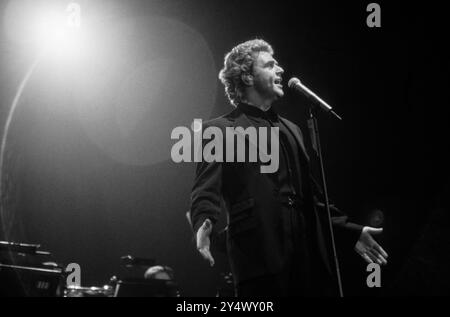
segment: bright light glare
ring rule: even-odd
[[[48,58],[66,58],[71,59],[78,56],[83,49],[82,28],[82,24],[74,25],[73,20],[70,15],[75,13],[70,11],[69,2],[64,1],[22,0],[14,0],[9,3],[5,13],[4,22],[5,30],[10,39]],[[76,13],[81,15],[81,12]]]
[[[81,38],[81,28],[74,27],[68,25],[68,20],[65,11],[46,11],[42,10],[38,17],[36,17],[35,26],[36,24],[35,32],[35,36],[39,51],[44,53],[45,56],[54,57],[66,57],[68,58],[76,56],[80,53],[82,43]]]

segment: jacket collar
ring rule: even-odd
[[[272,121],[273,122],[278,121],[279,117],[274,108],[275,107],[270,107],[268,111],[264,111],[259,108],[255,106],[250,105],[246,103],[241,102],[238,106],[239,109],[248,117],[259,119],[263,119]]]
[[[245,129],[254,125],[249,118],[250,115],[258,114],[260,115],[266,113],[255,106],[247,105],[242,103],[226,116],[233,124],[234,127],[241,127]],[[309,161],[310,159],[307,153],[300,130],[297,126],[288,120],[278,115],[272,107],[268,111],[272,110],[273,114],[270,115],[276,115],[279,120],[284,124],[293,135],[306,159]],[[248,114],[248,110],[252,112],[251,114]]]

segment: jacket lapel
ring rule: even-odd
[[[248,128],[249,127],[255,127],[253,123],[249,120],[245,113],[243,112],[238,108],[236,108],[227,118],[232,122],[233,128],[237,128],[239,127],[244,129],[244,130]],[[248,137],[248,135],[245,135],[245,139],[248,140],[251,144],[253,146],[257,149],[258,149],[258,144],[253,143]],[[243,135],[240,136],[244,137]]]
[[[297,142],[301,149],[302,154],[303,153],[307,160],[308,161],[310,160],[308,155],[304,144],[303,139],[299,131],[295,125],[284,118],[280,116],[279,117],[283,124],[285,124],[285,125],[294,136]]]
[[[238,108],[237,108],[226,117],[233,123],[234,128],[241,127],[245,129],[249,127],[254,126],[248,118],[245,113],[244,113]],[[303,155],[304,155],[308,162],[310,159],[305,147],[302,136],[296,126],[292,123],[284,118],[279,116],[280,121],[286,126],[293,135],[299,146]],[[252,145],[258,147],[257,143]]]
[[[253,127],[254,125],[248,118],[244,112],[243,112],[238,108],[236,108],[227,118],[232,122],[234,127],[241,127],[245,129],[249,127]]]

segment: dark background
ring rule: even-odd
[[[217,76],[225,53],[238,43],[259,36],[274,46],[276,58],[285,70],[285,80],[295,75],[332,105],[345,120],[341,122],[319,115],[330,196],[339,207],[363,224],[370,224],[370,213],[377,208],[384,212],[384,234],[379,240],[390,255],[388,266],[382,270],[382,290],[369,290],[365,285],[365,264],[351,249],[341,250],[345,292],[350,295],[450,294],[450,279],[446,268],[449,258],[449,240],[446,233],[449,223],[446,200],[448,193],[448,119],[446,94],[449,82],[448,35],[442,7],[429,3],[420,5],[380,2],[382,28],[368,28],[366,22],[368,1],[339,2],[333,1],[165,1],[80,1],[85,14],[110,10],[110,21],[168,18],[184,23],[202,36],[213,57],[213,69],[203,69],[202,61],[191,57],[185,61],[198,66],[172,68],[168,77],[161,79],[163,87],[168,87],[181,77],[185,80],[167,93],[167,101],[175,94],[186,101],[182,106],[163,102],[167,116],[144,116],[159,131],[169,131],[175,127],[174,122],[186,125],[199,115],[205,120],[231,111]],[[39,72],[34,74],[15,114],[9,136],[4,185],[2,220],[11,233],[7,238],[3,229],[1,239],[41,244],[43,249],[51,251],[58,263],[78,262],[82,269],[82,285],[104,285],[112,275],[121,274],[120,256],[128,254],[156,259],[157,263],[173,267],[183,295],[194,296],[214,296],[220,273],[226,270],[225,257],[218,254],[218,267],[210,268],[197,254],[185,213],[189,207],[189,197],[195,166],[191,163],[174,164],[170,159],[171,133],[156,134],[150,129],[137,130],[144,139],[158,138],[166,147],[162,149],[156,145],[148,151],[167,153],[162,161],[152,158],[138,164],[112,157],[88,137],[74,110],[83,100],[67,78],[58,74],[52,83],[59,91],[68,85],[73,89],[62,97],[52,97],[56,89],[39,82]],[[3,125],[17,86],[33,59],[33,53],[24,53],[22,48],[2,35],[0,53],[0,117]],[[286,96],[275,105],[280,113],[301,126],[306,135],[306,100],[286,90]],[[213,86],[214,96],[205,108],[194,108],[200,98],[192,96],[194,90],[207,94],[201,87]],[[142,31],[137,30],[129,50],[144,50]],[[193,51],[182,43],[174,44],[179,54]],[[134,57],[136,69],[147,59],[145,53]],[[2,2],[0,10],[4,11],[7,4]]]

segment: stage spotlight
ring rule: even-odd
[[[44,1],[16,0],[9,3],[4,16],[4,26],[7,34],[11,40],[24,46],[25,49],[36,52],[40,56],[53,59],[58,58],[72,58],[76,56],[80,53],[82,44],[82,8],[77,2],[55,1]]]
[[[66,58],[70,59],[79,56],[82,48],[81,31],[82,31],[81,27],[80,18],[76,19],[71,16],[81,14],[80,10],[75,12],[68,10],[69,6],[66,10],[62,10],[62,8],[42,10],[36,18],[35,25],[35,36],[38,49],[45,57],[52,58]],[[74,21],[78,21],[78,23],[74,23]]]
[[[13,116],[22,94],[27,84],[35,70],[43,60],[50,60],[50,64],[58,68],[58,75],[62,67],[71,68],[79,67],[78,63],[74,63],[74,58],[78,59],[82,51],[86,53],[82,47],[81,22],[81,8],[76,2],[32,0],[16,0],[9,2],[5,10],[3,24],[7,37],[25,49],[28,48],[34,55],[33,61],[25,74],[18,87],[6,119],[0,145],[0,196],[3,196],[3,167],[8,135]],[[10,230],[5,221],[3,211],[0,208],[0,221],[5,239],[9,239]]]
[[[63,52],[69,52],[73,50],[73,47],[70,47],[71,41],[68,37],[69,29],[64,23],[64,19],[60,16],[51,12],[41,16],[37,22],[36,34],[37,42],[39,46],[39,51],[45,52],[45,55],[52,53],[56,53],[60,54]]]

